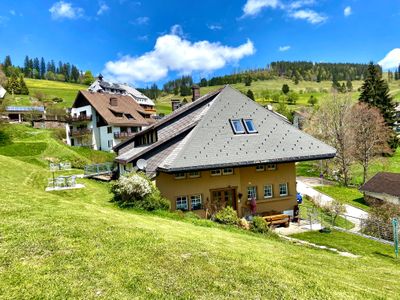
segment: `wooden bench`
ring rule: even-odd
[[[268,226],[272,226],[283,225],[286,227],[289,227],[290,221],[290,216],[285,214],[277,214],[275,215],[271,215],[263,216],[263,219],[267,222]]]

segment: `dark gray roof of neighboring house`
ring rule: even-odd
[[[362,186],[361,186],[359,190],[365,192],[382,193],[394,196],[400,197],[400,173],[379,172]]]
[[[292,162],[297,161],[330,158],[335,156],[336,150],[320,141],[294,127],[286,122],[280,117],[261,106],[229,86],[217,92],[215,97],[206,102],[207,96],[181,108],[180,112],[168,116],[169,120],[176,120],[163,129],[172,128],[178,124],[185,128],[193,126],[170,154],[164,160],[159,162],[157,169],[168,172],[172,172],[207,169],[235,166],[255,165],[262,163]],[[230,119],[252,119],[258,132],[253,134],[235,134],[231,128]],[[199,100],[207,103],[202,109],[198,109],[196,114],[188,118],[188,123],[182,122],[186,117],[176,117],[186,111],[186,116],[191,113],[190,108]],[[134,159],[139,159],[144,153],[149,153],[147,148],[143,153],[135,153]],[[152,125],[154,128],[158,126],[163,120]],[[168,141],[169,133],[162,141]],[[194,120],[196,124],[189,122]]]

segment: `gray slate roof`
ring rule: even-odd
[[[221,90],[217,96],[210,101],[195,115],[197,124],[190,122],[182,126],[193,126],[181,140],[177,141],[178,145],[174,144],[174,149],[161,162],[158,158],[157,169],[169,172],[209,169],[233,166],[233,167],[268,163],[287,162],[331,158],[335,156],[336,150],[289,124],[276,115],[229,86],[227,86]],[[252,119],[258,132],[254,134],[234,134],[230,124],[230,119],[243,119]],[[136,153],[135,159],[141,158],[144,154],[148,159],[152,159],[149,151],[141,153]],[[166,127],[172,128],[178,124],[182,125],[182,117]],[[156,150],[153,155],[158,155]],[[194,120],[194,114],[190,119]],[[164,137],[165,142],[169,140]],[[156,122],[153,126],[157,127]]]

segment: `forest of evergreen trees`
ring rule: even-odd
[[[8,54],[2,64],[2,69],[7,77],[14,75],[18,77],[23,74],[24,78],[43,79],[60,81],[64,82],[81,83],[88,85],[94,80],[92,73],[89,70],[84,73],[73,64],[67,63],[60,61],[56,64],[54,60],[46,61],[43,57],[39,59],[38,57],[32,58],[26,55],[23,67],[13,65],[11,58]]]

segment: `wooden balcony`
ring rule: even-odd
[[[71,123],[79,123],[90,122],[92,120],[92,116],[81,115],[79,116],[69,116],[67,117],[67,121]]]
[[[92,134],[92,129],[82,129],[78,130],[74,130],[70,132],[70,136],[72,137],[76,137],[81,136],[88,135]]]
[[[123,140],[128,138],[134,135],[136,133],[134,132],[120,132],[118,133],[114,133],[114,138],[116,139]]]

